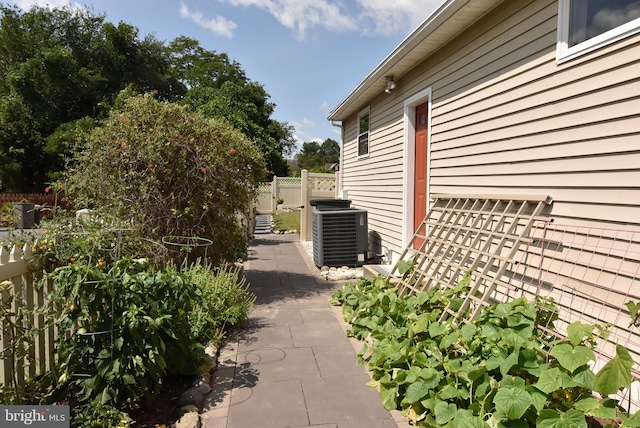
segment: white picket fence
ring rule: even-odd
[[[45,316],[33,312],[35,308],[42,307],[49,291],[47,287],[36,289],[33,274],[29,267],[29,260],[32,256],[31,248],[14,246],[9,249],[0,245],[0,289],[2,306],[7,308],[8,312],[2,321],[0,329],[0,385],[23,388],[25,380],[52,369],[54,362],[54,347],[55,331],[53,326],[45,326]],[[17,339],[23,336],[19,333],[23,328],[25,331],[32,330],[33,334],[28,336],[27,341]],[[20,349],[27,350],[23,354]]]

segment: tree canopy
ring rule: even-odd
[[[326,166],[329,164],[339,163],[340,155],[340,147],[338,142],[330,138],[321,143],[315,142],[307,142],[303,143],[302,148],[296,156],[299,168],[319,172],[323,172],[327,170]]]
[[[69,155],[69,147],[80,130],[87,130],[104,120],[122,90],[127,89],[132,94],[153,93],[157,100],[186,104],[204,117],[224,119],[258,145],[263,152],[267,169],[278,175],[287,175],[288,167],[284,159],[293,147],[292,127],[270,118],[275,108],[263,86],[250,80],[237,62],[230,60],[227,54],[205,50],[196,40],[180,37],[166,45],[152,36],[140,37],[137,27],[121,22],[117,25],[107,22],[104,16],[87,9],[33,7],[27,11],[0,3],[0,190],[7,192],[39,192],[63,170]]]
[[[224,53],[219,54],[203,49],[196,40],[185,37],[178,37],[168,45],[173,68],[177,71],[178,78],[188,89],[183,101],[205,117],[220,117],[225,119],[256,143],[263,151],[270,175],[287,176],[288,166],[283,156],[291,153],[295,143],[293,137],[293,128],[285,123],[281,123],[271,118],[275,105],[269,101],[269,96],[262,85],[248,79],[238,63],[229,59],[228,55]]]

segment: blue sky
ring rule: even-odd
[[[339,129],[332,126],[325,118],[358,84],[361,80],[413,31],[440,4],[442,0],[97,0],[89,1],[59,0],[0,0],[26,9],[35,4],[52,7],[69,6],[75,7],[92,6],[95,13],[105,13],[107,21],[116,23],[124,21],[138,28],[141,36],[152,34],[160,40],[168,42],[181,35],[197,39],[205,49],[228,54],[231,59],[238,62],[251,80],[262,84],[276,106],[274,118],[294,126],[298,142],[321,141],[329,137],[339,141]]]

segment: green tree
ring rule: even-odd
[[[292,127],[286,123],[279,122],[271,118],[276,105],[269,101],[269,96],[262,85],[250,80],[237,62],[229,59],[228,54],[209,51],[201,47],[196,40],[185,37],[178,37],[169,44],[168,50],[175,75],[188,89],[183,102],[194,107],[197,111],[207,117],[215,117],[224,118],[257,144],[263,152],[270,175],[288,176],[288,165],[284,157],[291,153],[295,144]]]
[[[101,126],[94,128],[77,151],[74,164],[65,176],[66,189],[77,207],[97,208],[117,218],[129,219],[144,237],[159,241],[167,235],[204,237],[214,241],[207,253],[215,261],[235,261],[244,255],[248,236],[238,219],[238,214],[244,212],[252,205],[257,185],[264,180],[264,160],[259,148],[225,121],[205,118],[176,103],[159,102],[149,95],[127,98],[120,109],[114,110]]]
[[[210,118],[223,118],[257,144],[263,153],[268,174],[287,175],[288,167],[285,158],[294,148],[293,128],[286,123],[276,121],[271,117],[275,106],[263,86],[248,79],[238,63],[229,59],[228,55],[205,50],[193,39],[179,37],[167,46],[151,36],[140,38],[136,27],[121,22],[116,26],[88,9],[50,9],[36,6],[25,12],[14,6],[0,4],[0,183],[2,191],[39,192],[63,170],[77,136],[91,127],[99,125],[113,106],[118,93],[126,88],[133,94],[153,92],[157,99],[170,102],[178,101],[192,107],[199,113]]]
[[[130,85],[138,92],[156,90],[159,97],[170,100],[184,94],[184,88],[171,74],[163,44],[150,35],[141,40],[135,27],[122,23],[117,26],[104,21],[105,17],[86,9],[52,9],[35,6],[26,13],[17,8],[0,4],[0,130],[0,178],[4,190],[20,192],[42,191],[46,182],[64,167],[63,156],[66,149],[62,139],[47,140],[60,126],[89,116],[97,119],[105,115],[119,91]]]
[[[340,147],[338,142],[332,139],[327,139],[321,144],[314,142],[309,142],[303,143],[302,149],[296,156],[300,168],[316,171],[327,171],[326,166],[327,164],[338,163],[340,156]]]

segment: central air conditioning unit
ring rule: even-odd
[[[367,210],[353,208],[332,210],[328,209],[319,209],[312,211],[313,256],[315,265],[319,267],[326,266],[335,267],[346,266],[353,267],[364,264],[368,246]]]

